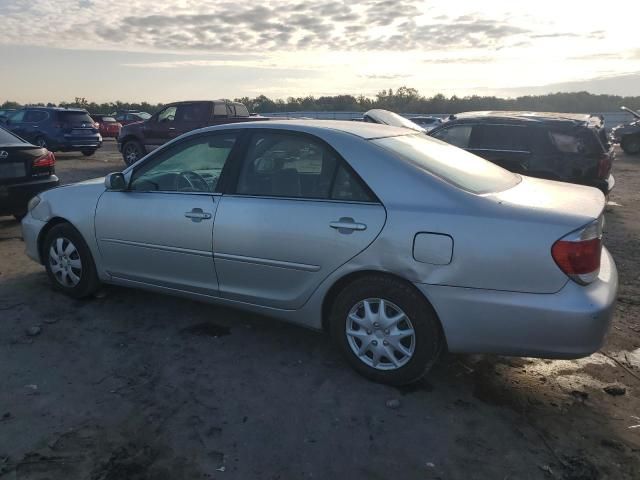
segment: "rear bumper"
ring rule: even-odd
[[[602,346],[613,315],[618,286],[617,268],[608,251],[603,248],[600,275],[595,282],[585,287],[570,281],[556,294],[534,294],[415,284],[433,305],[440,318],[450,351],[462,353],[489,353],[505,355],[550,358],[577,358],[590,355]]]
[[[599,189],[606,195],[607,195],[614,189],[615,185],[615,178],[610,174],[607,179],[600,180],[591,185]]]
[[[24,183],[4,186],[0,186],[0,215],[7,215],[20,214],[26,212],[29,200],[40,192],[50,189],[59,185],[59,180],[57,176],[52,175],[45,178]]]
[[[102,135],[97,135],[90,137],[82,136],[84,137],[74,137],[69,135],[66,135],[51,139],[48,143],[50,149],[57,151],[77,151],[97,149],[102,145]]]

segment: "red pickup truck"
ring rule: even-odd
[[[118,148],[122,155],[125,164],[130,165],[168,141],[186,132],[207,126],[240,122],[263,120],[268,120],[264,117],[251,116],[246,106],[240,103],[221,100],[214,100],[210,101],[187,101],[171,103],[145,121],[133,123],[123,126],[118,137]]]

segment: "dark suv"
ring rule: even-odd
[[[186,132],[207,126],[221,124],[250,121],[266,120],[266,118],[251,116],[244,104],[220,100],[212,101],[188,101],[169,104],[146,121],[124,125],[118,137],[118,147],[126,164],[130,165],[148,153],[170,140]]]
[[[602,119],[596,116],[575,114],[553,113],[492,111],[488,112],[470,112],[455,115],[450,121],[431,131],[429,135],[469,151],[511,171],[529,176],[580,184],[597,187],[606,195],[613,189],[615,183],[610,171],[614,156],[612,147],[608,142]]]
[[[51,151],[80,151],[86,156],[93,155],[102,143],[102,138],[99,133],[98,126],[90,116],[86,110],[82,109],[39,107],[26,107],[11,114],[6,121],[5,128],[31,143]]]

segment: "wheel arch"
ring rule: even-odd
[[[433,312],[440,330],[442,340],[446,349],[447,347],[447,341],[440,317],[433,304],[413,283],[398,275],[386,271],[374,270],[358,270],[360,271],[351,272],[337,279],[327,291],[323,299],[321,308],[322,330],[328,333],[331,309],[339,293],[351,283],[361,278],[368,276],[383,276],[392,278],[405,284],[415,291],[420,297],[424,299]]]
[[[51,218],[40,231],[38,235],[37,241],[38,253],[40,263],[44,265],[44,259],[45,257],[43,249],[44,247],[43,243],[49,231],[54,227],[61,224],[66,223],[72,227],[79,232],[77,228],[67,219],[62,217],[57,216]]]

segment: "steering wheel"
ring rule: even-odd
[[[176,191],[186,191],[209,192],[209,186],[205,179],[199,174],[195,172],[191,171],[183,171],[177,176],[176,185]],[[186,188],[181,188],[181,181],[187,185]]]

